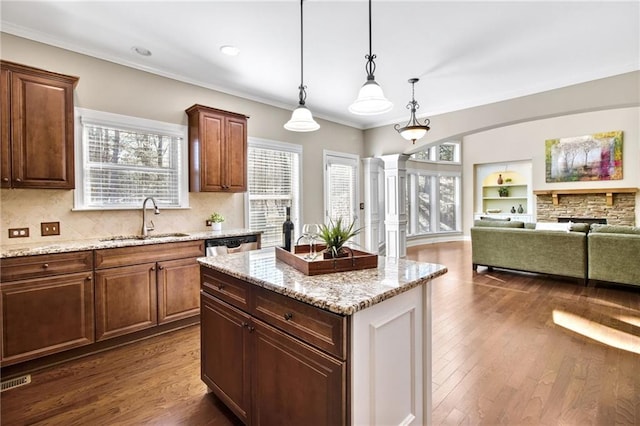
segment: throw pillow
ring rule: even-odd
[[[537,230],[556,231],[569,232],[570,230],[570,226],[571,224],[567,222],[565,223],[555,223],[537,222],[536,225],[535,229]]]

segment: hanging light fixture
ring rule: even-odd
[[[407,81],[412,84],[412,99],[405,108],[410,109],[411,113],[408,123],[403,127],[397,124],[393,128],[400,133],[403,138],[410,140],[415,144],[415,141],[423,137],[430,129],[430,120],[426,118],[424,124],[420,123],[415,114],[419,106],[418,102],[415,100],[414,89],[414,84],[418,82],[419,78],[412,78]]]
[[[375,80],[374,74],[376,66],[374,61],[376,55],[372,54],[371,5],[371,0],[369,0],[369,54],[364,57],[368,60],[365,67],[367,74],[367,80],[360,90],[357,99],[349,107],[349,111],[354,114],[361,115],[374,115],[384,113],[389,111],[393,108],[393,104],[385,98],[382,89]]]
[[[300,0],[300,25],[301,29],[300,36],[301,41],[300,45],[301,53],[300,58],[301,56],[301,82],[299,87],[299,102],[298,107],[294,110],[290,119],[287,123],[284,124],[284,128],[290,131],[301,132],[309,132],[317,130],[321,127],[313,118],[311,111],[305,106],[306,94],[306,87],[303,82],[303,0]]]

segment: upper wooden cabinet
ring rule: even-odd
[[[189,123],[189,153],[190,173],[189,180],[191,192],[246,192],[247,185],[247,116],[239,114],[216,109],[196,104],[186,110]]]
[[[1,187],[59,189],[71,189],[75,188],[74,171],[74,117],[73,90],[79,78],[54,73],[0,60],[1,78],[1,156]]]

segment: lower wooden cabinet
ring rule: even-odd
[[[252,309],[248,313],[202,290],[201,333],[202,380],[245,424],[262,425],[290,424],[303,425],[341,425],[347,423],[347,361],[327,353],[298,338],[255,317]],[[203,272],[202,278],[209,291],[219,288],[209,284],[224,281],[220,273]],[[298,307],[286,307],[290,319],[294,321],[307,305],[302,304]],[[254,299],[254,289],[248,287],[250,300]],[[320,314],[318,323],[325,323]],[[260,288],[261,297],[267,297],[264,293]]]
[[[92,275],[91,271],[71,274],[65,274],[52,277],[21,280],[7,283],[3,282],[0,288],[0,304],[2,359],[2,365],[9,365],[89,344],[94,341],[94,297]]]
[[[203,292],[201,308],[201,377],[208,387],[247,425],[251,397],[250,392],[250,371],[248,362],[250,354],[250,336],[248,332],[249,315]]]
[[[204,253],[203,241],[190,241],[174,243],[95,250],[96,278],[96,341],[103,340],[135,332],[199,314],[199,265],[195,259]]]
[[[196,258],[187,258],[170,261],[159,262],[157,274],[158,309],[158,324],[162,324],[197,315],[200,313],[199,278],[200,269]]]
[[[96,341],[102,340],[145,329],[157,325],[156,263],[148,263],[139,265],[127,266],[96,271],[95,297],[96,313]]]

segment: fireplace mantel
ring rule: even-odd
[[[639,188],[593,188],[591,189],[560,189],[538,190],[532,191],[536,195],[551,195],[554,205],[559,205],[559,196],[564,195],[573,195],[596,194],[605,194],[607,206],[613,206],[613,194],[620,193],[637,193]]]

